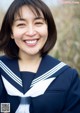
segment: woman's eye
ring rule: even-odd
[[[34,24],[38,25],[42,25],[44,23],[42,22],[37,22]]]
[[[26,25],[24,24],[18,24],[17,27],[24,27]]]

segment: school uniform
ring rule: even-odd
[[[39,67],[36,73],[28,72],[21,72],[19,71],[18,60],[16,59],[12,59],[6,56],[4,56],[0,57],[0,103],[10,103],[10,113],[80,113],[80,83],[77,72],[64,63],[48,55],[44,56],[46,57],[43,57]]]

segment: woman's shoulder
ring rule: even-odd
[[[45,63],[46,61],[46,65],[48,62],[48,65],[53,65],[54,66],[60,63],[61,61],[56,58],[49,55],[46,55],[44,58]]]
[[[54,67],[54,64],[56,66],[57,64],[59,68],[60,67],[62,66],[61,70],[62,68],[66,68],[63,70],[66,70],[62,72],[68,75],[75,75],[73,76],[77,75],[78,75],[78,74],[77,70],[66,63],[60,60],[49,55],[47,55],[47,60],[48,58],[47,62],[48,61],[50,66],[51,63]]]
[[[9,61],[11,59],[9,57],[5,55],[1,55],[0,58],[0,63],[3,62],[4,62],[4,63]]]
[[[14,63],[15,59],[13,59],[5,55],[1,55],[3,56],[0,56],[0,66],[4,64],[7,65],[15,64]],[[9,65],[9,67],[10,67],[10,66]]]
[[[7,56],[5,55],[0,55],[0,60],[6,60],[7,58]]]
[[[13,59],[5,55],[1,55],[0,57],[0,61],[4,61],[3,62],[14,60]]]

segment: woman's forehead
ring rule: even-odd
[[[44,17],[43,12],[41,11],[42,10],[36,7],[29,6],[25,5],[25,6],[20,7],[17,11],[14,16],[14,18],[15,18],[19,17],[18,18],[22,17],[23,13],[24,13],[23,9],[25,8],[26,9],[30,9],[28,10],[26,10],[26,12],[30,10],[31,12],[32,13],[37,17]]]

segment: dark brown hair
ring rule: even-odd
[[[43,14],[46,21],[47,21],[48,29],[48,38],[46,43],[43,48],[42,47],[41,54],[42,56],[47,54],[54,46],[56,42],[57,38],[57,33],[55,23],[52,15],[50,10],[46,4],[41,0],[14,0],[12,4],[10,6],[7,12],[6,13],[2,23],[0,34],[0,49],[2,52],[3,50],[5,54],[12,58],[18,58],[18,53],[19,49],[12,38],[11,39],[12,30],[12,26],[14,21],[15,15],[15,14],[19,12],[19,10],[22,6],[27,5],[29,7],[33,7],[31,8],[35,9],[36,13],[39,15],[40,15],[39,10],[41,10]]]

